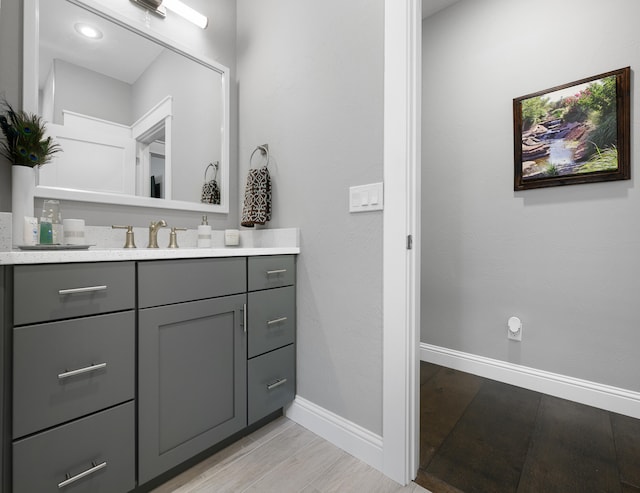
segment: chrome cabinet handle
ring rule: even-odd
[[[107,289],[107,285],[100,285],[98,286],[93,286],[77,288],[63,289],[58,291],[59,295],[77,294],[82,293],[102,291]]]
[[[95,462],[92,462],[92,467],[72,477],[67,474],[67,479],[58,484],[58,488],[61,489],[83,478],[95,473],[100,470],[107,466],[107,462],[105,461],[99,464],[95,464]]]
[[[267,385],[267,390],[271,390],[280,386],[286,383],[287,381],[286,377],[281,379],[279,379],[272,383]]]
[[[266,273],[268,276],[277,274],[286,273],[287,271],[287,269],[277,269],[279,270],[274,270],[266,271]]]
[[[280,318],[279,318],[267,321],[267,325],[269,326],[275,324],[281,323],[287,321],[287,317],[282,317]]]
[[[242,310],[243,312],[243,329],[244,333],[247,333],[247,304],[245,303]]]
[[[63,379],[82,374],[95,371],[106,368],[107,364],[105,361],[105,363],[101,363],[78,369],[58,374],[58,379],[62,380]]]

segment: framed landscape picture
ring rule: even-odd
[[[628,67],[513,99],[514,121],[514,191],[565,185],[630,179],[630,68]]]

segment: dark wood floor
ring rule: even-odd
[[[421,366],[421,447],[420,469],[415,482],[435,493],[507,493],[511,492],[524,493],[640,493],[640,420],[635,419],[423,362]]]

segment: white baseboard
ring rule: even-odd
[[[421,360],[465,372],[550,395],[636,418],[640,418],[640,393],[532,368],[436,346],[420,342],[420,356]]]
[[[371,432],[362,427],[339,416],[297,395],[292,404],[286,409],[285,413],[288,418],[304,427],[376,469],[382,472],[383,462],[383,444],[382,437]]]

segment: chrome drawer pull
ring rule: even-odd
[[[276,319],[267,321],[267,325],[269,326],[274,324],[278,324],[287,321],[287,317],[283,317]]]
[[[271,270],[266,272],[267,276],[272,275],[286,273],[287,271],[287,269],[280,269],[276,270]]]
[[[95,371],[106,368],[107,364],[106,362],[70,371],[65,372],[58,375],[58,379],[62,380],[63,379],[82,374]]]
[[[281,378],[283,379],[279,379],[272,383],[267,385],[267,390],[271,390],[284,384],[288,381],[287,380],[286,378]]]
[[[107,466],[107,462],[105,461],[99,464],[95,464],[95,462],[92,462],[92,466],[91,468],[72,477],[68,477],[69,475],[67,474],[67,479],[58,484],[58,488],[61,489],[73,483],[78,480],[95,473],[100,470]]]
[[[247,332],[247,304],[245,303],[242,310],[243,312],[243,330],[246,334]]]
[[[93,286],[77,288],[63,289],[58,291],[59,295],[63,295],[83,293],[101,291],[108,289],[106,285],[100,285],[98,286]]]

